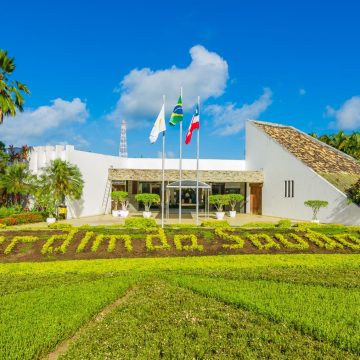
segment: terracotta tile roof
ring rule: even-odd
[[[252,121],[256,126],[264,131],[269,136],[308,166],[321,175],[322,173],[341,174],[355,174],[360,175],[360,163],[353,158],[333,148],[290,126],[287,126],[256,121]]]

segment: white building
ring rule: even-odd
[[[312,211],[304,205],[304,201],[311,199],[325,200],[329,201],[329,206],[321,210],[318,217],[322,223],[360,224],[360,207],[349,203],[344,192],[360,175],[360,165],[356,160],[292,127],[257,121],[248,121],[246,125],[246,153],[245,160],[223,160],[201,159],[199,180],[211,185],[211,193],[242,193],[247,201],[237,211],[302,220],[311,220]],[[139,206],[134,199],[134,194],[142,192],[153,192],[160,193],[161,185],[161,158],[123,158],[76,150],[73,146],[46,146],[33,148],[30,161],[30,169],[36,174],[53,159],[60,158],[78,166],[83,176],[85,183],[82,200],[69,204],[69,217],[91,216],[110,212],[111,208],[110,194],[113,189],[125,190],[129,192],[132,211],[137,210]],[[179,159],[166,159],[165,184],[178,180]],[[183,159],[183,179],[196,180],[196,159]],[[191,208],[195,206],[193,189],[182,190],[182,208]],[[171,188],[167,193],[167,201],[170,208],[179,206],[179,192]],[[200,191],[201,207],[206,203],[207,192]]]

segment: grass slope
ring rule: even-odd
[[[360,342],[359,310],[360,268],[360,255],[352,254],[314,255],[299,254],[295,255],[252,255],[201,257],[125,259],[0,264],[0,358],[13,359],[39,358],[54,350],[59,343],[71,337],[84,325],[80,337],[64,356],[71,359],[92,358],[215,358],[335,358],[342,359],[358,357]],[[136,283],[137,285],[117,308],[97,324],[92,321],[93,317],[105,307],[124,295]]]
[[[73,344],[63,359],[172,359],[220,359],[297,358],[308,358],[337,359],[352,358],[351,354],[344,352],[329,344],[319,342],[308,336],[304,336],[284,324],[276,324],[256,314],[229,306],[219,302],[159,281],[151,281],[141,287],[118,308],[100,324],[92,324],[80,340]]]

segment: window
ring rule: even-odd
[[[294,196],[294,180],[285,180],[284,184],[285,186],[284,190],[285,196],[285,198],[293,198]]]

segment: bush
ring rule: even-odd
[[[53,229],[69,229],[73,227],[71,224],[63,223],[55,223],[51,224],[48,224],[48,228]]]
[[[233,212],[234,210],[235,212],[236,205],[237,203],[241,203],[244,199],[244,196],[241,194],[228,194],[224,196],[226,198],[229,205],[231,206]]]
[[[308,200],[304,202],[304,205],[311,208],[313,212],[313,220],[315,220],[317,219],[317,215],[320,209],[320,208],[329,206],[328,205],[328,202],[323,200]]]
[[[291,221],[288,219],[282,219],[281,221],[280,219],[276,225],[276,227],[281,228],[286,228],[286,229],[291,227],[292,225]]]
[[[218,212],[222,212],[225,205],[229,204],[229,200],[226,195],[222,195],[220,194],[218,195],[210,195],[209,198],[209,203],[213,205],[214,205]]]
[[[356,203],[354,204],[360,205],[360,180],[358,180],[358,181],[345,191],[345,192],[347,196],[350,201]]]
[[[2,224],[8,226],[12,226],[17,224],[17,219],[16,219],[12,217],[10,217],[6,218],[0,219],[0,224]]]
[[[122,191],[114,191],[111,193],[111,197],[114,201],[116,210],[118,207],[118,203],[120,202],[122,210],[126,210],[128,206],[128,202],[127,198],[128,196],[128,192]]]
[[[1,207],[0,210],[0,218],[4,218],[9,217],[15,213],[15,209],[13,208]]]
[[[18,213],[11,216],[17,220],[17,224],[24,224],[31,223],[42,222],[43,221],[43,217],[40,213],[34,212],[28,212],[24,213]]]
[[[225,220],[206,220],[201,223],[201,227],[217,228],[230,227],[229,223]]]
[[[277,223],[263,222],[250,222],[252,223],[247,223],[242,225],[242,227],[247,228],[275,228],[276,224]]]
[[[152,204],[159,204],[160,202],[160,197],[158,194],[146,193],[141,193],[143,194],[139,194],[135,195],[135,200],[144,204],[145,210],[146,211],[150,211],[150,208]]]
[[[125,220],[125,227],[128,228],[138,228],[143,229],[152,228],[156,228],[157,226],[155,219],[149,218],[129,218]]]

